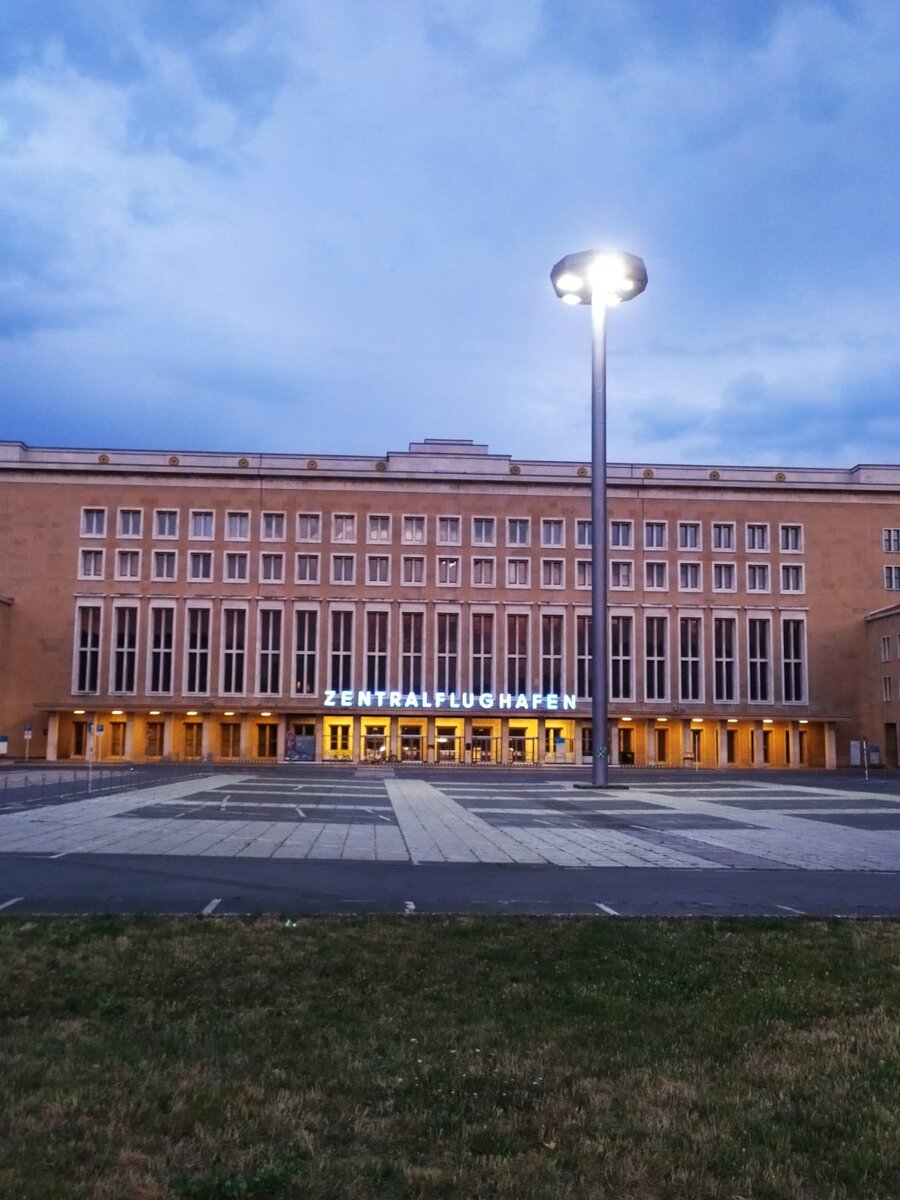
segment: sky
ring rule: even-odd
[[[470,438],[520,458],[587,460],[590,455],[590,315],[555,299],[548,271],[566,253],[607,246],[642,256],[650,279],[645,294],[609,313],[608,455],[611,462],[841,466],[898,461],[900,358],[900,5],[894,0],[196,0],[0,0],[0,438],[41,446],[379,455],[427,437]]]

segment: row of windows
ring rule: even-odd
[[[499,528],[504,524],[494,517],[471,517],[470,522],[471,545],[496,546]],[[188,512],[188,529],[190,539],[213,539],[216,529],[216,512],[199,508]],[[545,518],[534,522],[541,546],[566,546],[566,521],[562,518]],[[428,519],[423,515],[404,515],[399,518],[402,544],[424,544],[428,539]],[[323,533],[323,515],[319,512],[296,513],[296,541],[321,542]],[[434,517],[436,544],[462,545],[463,518],[459,516]],[[224,515],[224,537],[230,540],[250,540],[252,514],[248,511],[227,511]],[[286,536],[287,515],[284,511],[260,513],[259,537],[265,541],[284,541]],[[159,540],[179,537],[180,510],[156,509],[153,513],[153,536]],[[393,517],[385,514],[369,514],[365,519],[365,536],[368,543],[391,543]],[[117,513],[117,537],[140,538],[143,532],[143,509],[121,507]],[[332,542],[356,542],[358,521],[356,514],[338,513],[330,515]],[[81,532],[83,537],[104,537],[108,528],[106,508],[83,508],[81,516]],[[506,518],[505,523],[506,546],[531,546],[532,535],[531,518]],[[676,526],[677,549],[702,550],[702,524],[697,521],[677,521]],[[712,522],[710,528],[711,549],[733,551],[737,548],[735,522]],[[667,549],[669,533],[668,521],[645,521],[643,527],[644,549]],[[768,523],[747,523],[744,528],[745,549],[757,552],[770,550]],[[634,521],[612,520],[609,527],[609,546],[619,548],[634,548]],[[783,523],[779,527],[779,548],[786,553],[803,550],[803,526]],[[591,520],[576,519],[574,524],[575,546],[588,548],[592,545]]]
[[[109,691],[116,694],[173,694],[177,687],[185,694],[320,696],[323,689],[416,692],[426,690],[477,695],[495,691],[559,695],[572,690],[583,699],[591,697],[591,616],[575,615],[574,678],[566,648],[566,615],[551,613],[471,613],[463,645],[463,615],[439,610],[429,622],[423,611],[401,611],[393,642],[390,637],[391,614],[380,609],[364,612],[362,663],[355,662],[355,612],[348,610],[297,609],[291,618],[280,609],[259,609],[252,661],[248,608],[223,606],[217,615],[218,645],[213,647],[213,609],[209,606],[186,606],[180,656],[176,659],[176,606],[150,607],[142,687],[140,679],[139,606],[118,605],[112,609],[108,651]],[[609,629],[609,695],[614,700],[682,701],[767,702],[777,699],[773,617],[748,617],[743,631],[743,661],[739,655],[739,624],[737,616],[647,616],[641,621],[630,615],[611,615]],[[103,612],[100,605],[81,604],[77,611],[73,690],[81,695],[100,691]],[[803,702],[806,697],[806,637],[803,617],[780,618],[780,697],[785,702]],[[283,675],[290,654],[292,678],[286,689]],[[634,638],[638,627],[643,635],[640,651]]]

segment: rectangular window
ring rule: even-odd
[[[295,582],[309,584],[319,582],[319,555],[299,553],[296,555],[295,574]]]
[[[177,551],[160,551],[153,551],[153,579],[157,581],[175,580],[177,575]]]
[[[892,698],[892,680],[890,676],[884,676],[882,679],[882,697],[885,702],[890,702]]]
[[[592,548],[592,521],[579,519],[576,522],[576,546],[580,548]]]
[[[425,581],[425,561],[424,557],[416,556],[404,556],[402,559],[402,583],[406,585],[423,585]]]
[[[789,592],[802,593],[804,590],[804,583],[803,566],[800,564],[781,564],[781,592]]]
[[[457,613],[437,612],[437,664],[436,689],[446,693],[455,692],[457,688],[458,648],[458,637],[459,619]]]
[[[387,585],[390,581],[390,558],[386,555],[368,555],[367,560],[367,583],[377,585]]]
[[[507,522],[507,545],[526,546],[530,545],[530,523],[529,519],[521,518],[510,518]]]
[[[297,540],[301,542],[319,542],[321,538],[321,514],[300,512],[297,516]]]
[[[564,524],[563,520],[557,519],[544,519],[541,523],[541,542],[542,546],[558,546],[560,547],[564,545]]]
[[[204,510],[193,510],[190,515],[190,536],[194,539],[212,539],[214,531],[214,515],[212,511]]]
[[[541,684],[544,695],[553,694],[561,694],[563,690],[563,660],[564,646],[563,642],[564,628],[562,615],[544,613],[541,618]]]
[[[267,552],[260,555],[260,581],[266,583],[282,583],[284,579],[284,557],[283,553]]]
[[[460,544],[461,538],[461,523],[459,517],[451,516],[438,517],[438,532],[437,539],[439,544],[452,545],[456,545]]]
[[[783,552],[802,552],[803,548],[803,533],[802,526],[794,524],[784,524],[780,526],[780,547]]]
[[[883,548],[886,553],[900,553],[900,528],[887,528],[883,530]]]
[[[735,528],[733,523],[727,522],[714,522],[712,526],[712,534],[713,548],[716,550],[728,550],[730,551],[735,549]]]
[[[768,524],[750,523],[746,525],[746,551],[764,552],[769,550],[769,528]]]
[[[331,560],[331,582],[337,584],[353,584],[355,577],[355,555],[334,554]]]
[[[402,541],[406,544],[424,544],[426,539],[426,517],[419,515],[404,515],[402,526]]]
[[[631,616],[622,616],[612,615],[610,622],[610,698],[614,700],[632,700],[632,642],[633,620]]]
[[[333,514],[332,519],[332,541],[349,542],[355,542],[356,538],[356,517],[352,514]]]
[[[891,641],[889,636],[883,636],[881,639],[881,662],[889,662],[891,655]]]
[[[493,558],[474,558],[472,561],[472,580],[473,586],[488,587],[493,587],[495,583],[495,564]]]
[[[145,757],[162,757],[164,752],[164,736],[165,726],[163,721],[148,721],[145,727],[145,738],[144,745]]]
[[[455,586],[459,584],[460,580],[460,559],[456,557],[439,556],[437,560],[437,578],[436,582],[440,585]]]
[[[529,587],[529,560],[525,559],[507,559],[507,586],[512,587]]]
[[[631,561],[622,561],[614,560],[609,563],[610,571],[610,587],[614,589],[625,590],[630,590],[633,586],[633,565]]]
[[[592,619],[590,615],[578,615],[576,619],[576,689],[578,697],[590,699],[592,695]]]
[[[804,702],[806,698],[805,691],[805,621],[800,618],[784,618],[782,622],[783,675],[784,702]]]
[[[736,619],[732,617],[716,617],[714,621],[714,701],[719,702],[730,702],[737,700],[736,681]]]
[[[77,609],[77,633],[76,692],[83,693],[96,693],[99,689],[99,670],[101,611],[100,606],[82,606]]]
[[[116,558],[116,578],[120,580],[136,580],[140,578],[140,560],[141,552],[136,550],[118,550]]]
[[[295,615],[296,646],[295,651],[295,694],[300,695],[316,695],[316,675],[318,616],[317,612],[309,610],[298,610]]]
[[[174,609],[170,607],[153,607],[150,613],[150,667],[149,692],[156,694],[170,694],[173,690],[174,615]]]
[[[667,563],[663,561],[645,561],[645,588],[648,590],[667,590]]]
[[[189,581],[212,581],[212,552],[191,552],[189,556]]]
[[[680,700],[693,701],[702,699],[701,684],[702,677],[701,666],[701,621],[699,617],[680,617],[679,622],[679,662]]]
[[[644,545],[645,549],[665,549],[667,544],[667,523],[659,521],[648,521],[644,523]]]
[[[701,584],[701,564],[690,562],[688,563],[683,562],[679,564],[679,591],[695,591],[700,590]]]
[[[154,519],[154,536],[158,539],[165,539],[176,538],[178,534],[178,510],[163,510],[155,510]]]
[[[185,691],[189,694],[205,694],[209,692],[210,609],[204,608],[189,608],[187,610],[187,650],[186,663],[187,669]]]
[[[281,691],[281,672],[283,616],[280,610],[262,609],[259,613],[258,678],[258,691],[260,695],[279,695]]]
[[[333,611],[331,615],[331,648],[330,685],[333,690],[349,690],[352,685],[352,649],[353,613],[348,611]]]
[[[770,590],[769,585],[769,568],[768,564],[748,564],[747,569],[747,590],[750,592],[767,592]]]
[[[678,522],[678,545],[679,549],[701,549],[701,531],[699,522]]]
[[[611,547],[618,548],[632,548],[632,521],[625,521],[615,520],[610,522],[610,527],[609,532],[610,538],[609,543]]]
[[[575,564],[576,570],[576,588],[583,589],[589,589],[592,585],[592,560],[578,559]]]
[[[119,509],[119,536],[123,538],[140,537],[142,530],[142,510],[138,509]]]
[[[541,564],[542,570],[542,587],[549,588],[562,588],[564,585],[564,564],[563,560],[553,559],[544,559]]]
[[[104,550],[81,549],[80,553],[79,566],[79,579],[103,579]]]
[[[257,758],[277,758],[277,741],[278,725],[260,722],[257,726]]]
[[[286,516],[285,512],[263,512],[261,518],[261,539],[265,541],[281,541],[285,540]]]
[[[736,589],[736,571],[735,564],[731,563],[713,563],[713,587],[715,591],[722,591],[731,592]]]
[[[241,552],[230,552],[225,554],[225,580],[229,582],[241,582],[248,580],[248,554]]]
[[[496,538],[494,518],[486,517],[474,517],[472,520],[472,544],[478,546],[494,546]]]
[[[247,614],[244,609],[225,608],[222,613],[223,621],[223,664],[221,694],[242,694],[245,689],[245,663]]]
[[[478,695],[491,692],[493,688],[494,626],[494,614],[480,613],[472,613],[471,644],[471,690]]]
[[[900,589],[900,567],[894,566],[885,566],[884,571],[885,588],[888,590],[896,590]]]
[[[86,537],[100,537],[105,536],[106,508],[83,508],[81,516],[81,536]]]
[[[114,610],[113,635],[114,639],[113,654],[113,670],[112,691],[118,693],[134,693],[136,689],[136,675],[138,612],[136,607],[119,607]]]
[[[769,618],[749,618],[748,626],[749,700],[754,701],[770,701],[770,639],[771,623]]]
[[[388,635],[388,613],[384,611],[369,611],[366,615],[366,670],[365,685],[367,689],[374,691],[385,691],[387,687]]]
[[[418,693],[423,690],[424,616],[423,612],[402,612],[401,617],[401,688],[404,693],[413,692]]]
[[[518,614],[507,614],[506,629],[507,638],[506,649],[506,690],[513,694],[526,693],[529,689],[528,656],[529,630],[529,615],[524,613]]]
[[[645,696],[647,700],[665,700],[667,696],[667,618],[663,616],[647,616],[645,624]]]
[[[389,515],[379,514],[369,514],[367,522],[367,542],[386,543],[391,541],[391,519]]]

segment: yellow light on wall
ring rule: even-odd
[[[234,711],[228,710],[229,711],[225,711],[223,715],[227,717],[232,717],[235,715]]]
[[[150,710],[149,715],[152,716],[156,716],[161,715],[161,714],[160,710]]]
[[[661,716],[656,718],[657,722],[662,723],[663,723],[667,722],[668,718],[664,716]]]
[[[116,710],[111,710],[111,715],[119,716],[122,715],[124,710],[118,709],[114,709]]]
[[[773,724],[773,720],[771,719],[764,719],[763,722],[764,725],[769,725]]]
[[[727,719],[727,724],[734,724],[738,723],[738,719],[736,718],[731,718]]]
[[[619,718],[622,722],[631,722],[633,718],[630,716],[624,716]]]
[[[799,719],[799,724],[803,725],[807,725],[809,723],[807,719]]]
[[[197,710],[188,710],[186,714],[186,715],[190,717],[194,717],[198,715],[198,714]]]
[[[262,718],[263,717],[271,717],[272,713],[269,711],[265,711],[261,713]]]
[[[695,717],[691,719],[693,724],[694,723],[703,723],[704,719],[699,717]]]
[[[73,710],[73,714],[76,715],[85,715],[86,710],[82,709],[76,709],[78,710]]]

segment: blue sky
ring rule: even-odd
[[[900,449],[900,276],[900,70],[900,7],[895,0],[246,0],[2,0],[0,25],[0,437],[39,445],[377,453],[426,437],[469,437],[520,457],[589,457],[589,316],[554,299],[548,269],[564,254],[598,245],[618,246],[646,259],[648,291],[609,316],[609,454],[611,461],[840,465],[897,460]]]

